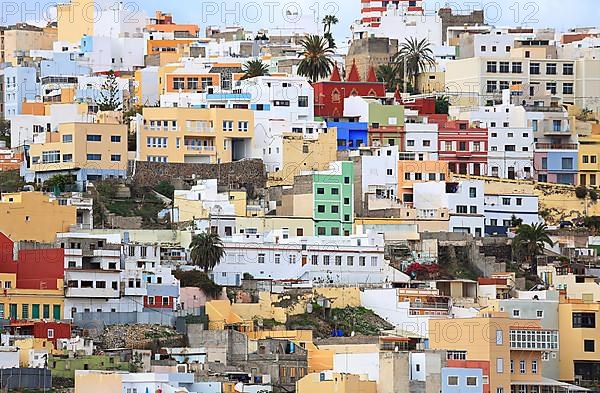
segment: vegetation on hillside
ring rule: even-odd
[[[193,287],[200,288],[204,292],[206,296],[215,299],[219,297],[222,293],[223,289],[224,288],[213,282],[205,272],[198,270],[187,271],[177,270],[174,273],[175,277],[180,281],[180,287]]]
[[[0,172],[0,192],[6,193],[9,192],[16,192],[20,190],[25,184],[25,183],[21,177],[18,170],[8,171]]]

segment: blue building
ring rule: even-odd
[[[441,393],[483,393],[483,372],[481,369],[473,368],[442,368]]]
[[[40,77],[42,78],[50,76],[78,76],[91,75],[91,68],[79,64],[76,60],[77,54],[73,53],[64,52],[58,53],[53,53],[52,58],[51,58],[40,61]]]
[[[338,151],[352,150],[356,150],[362,145],[368,145],[368,123],[364,122],[327,122],[327,128],[337,128],[337,141]]]
[[[35,68],[31,67],[9,67],[5,69],[4,76],[5,89],[4,90],[5,115],[8,117],[22,114],[22,102],[26,100],[31,101],[35,100],[40,95],[37,80],[37,72]]]

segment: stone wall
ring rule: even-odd
[[[140,161],[136,162],[135,173],[133,177],[134,184],[138,187],[153,187],[164,180],[168,181],[172,183],[175,179],[183,179],[191,181],[194,174],[196,180],[213,179],[217,179],[220,187],[226,187],[230,189],[237,189],[256,190],[263,189],[266,184],[266,172],[262,160],[255,160],[253,159],[221,164],[201,164],[165,163],[144,162]]]
[[[369,67],[373,66],[376,70],[380,65],[387,64],[391,61],[391,57],[395,55],[398,51],[398,40],[394,39],[374,37],[370,37],[352,41],[346,60],[345,66],[348,73],[354,60],[355,61],[361,78],[363,81],[367,78]]]
[[[483,10],[475,10],[468,14],[462,14],[460,13],[454,14],[451,8],[440,8],[438,14],[442,21],[442,36],[444,42],[447,38],[447,33],[448,27],[462,26],[466,26],[485,25],[485,18]]]

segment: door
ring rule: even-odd
[[[12,319],[17,319],[17,304],[10,304],[9,309],[9,318]]]
[[[514,180],[516,177],[515,172],[515,168],[513,167],[508,167],[508,179]]]

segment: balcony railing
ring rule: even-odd
[[[539,150],[578,150],[578,145],[576,144],[563,144],[541,143],[536,143],[536,149]]]
[[[196,146],[188,145],[186,147],[188,151],[206,151],[211,152],[215,151],[215,147],[213,146]]]
[[[510,348],[516,350],[521,350],[554,351],[559,349],[559,338],[558,331],[554,330],[544,330],[521,328],[523,329],[516,328],[510,330]]]
[[[410,306],[411,308],[422,309],[433,309],[448,310],[449,308],[449,304],[447,303],[442,303],[438,302],[434,303],[412,302],[411,301]]]

